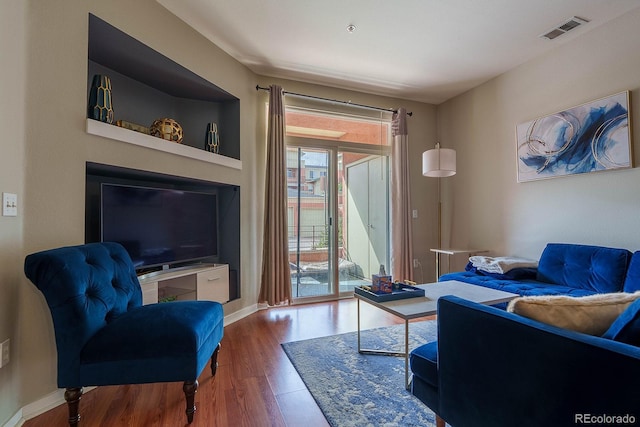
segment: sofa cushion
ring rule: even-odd
[[[537,277],[537,281],[577,288],[586,289],[598,293],[620,292],[623,287],[631,254],[628,250],[595,246],[568,244],[551,243],[546,246],[539,260]]]
[[[640,290],[640,250],[632,254],[625,280],[624,285],[623,291],[630,293],[635,292]]]
[[[542,296],[514,298],[508,305],[507,310],[531,319],[563,328],[592,335],[602,335],[611,325],[614,321],[631,303],[640,298],[640,292],[632,294],[620,293],[600,294],[576,298],[564,296]]]
[[[438,387],[437,340],[423,345],[413,350],[410,355],[410,367],[413,374],[434,387]]]
[[[477,274],[471,271],[465,271],[446,274],[441,276],[440,281],[451,280],[455,280],[504,291],[514,293],[523,296],[548,295],[566,295],[578,297],[583,296],[592,295],[596,293],[595,291],[581,288],[575,288],[563,285],[552,284],[531,279],[499,279],[487,274]]]
[[[80,373],[83,384],[92,385],[120,384],[121,378],[126,378],[129,383],[157,382],[157,372],[163,372],[163,381],[182,381],[186,378],[196,378],[208,361],[223,335],[224,319],[222,304],[210,301],[178,301],[176,302],[146,305],[127,312],[110,323],[91,338],[80,355],[81,359]],[[121,345],[114,346],[115,341]]]
[[[640,346],[640,299],[638,299],[629,306],[613,323],[603,336],[605,338],[637,346]]]

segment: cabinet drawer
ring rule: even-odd
[[[209,300],[224,303],[229,300],[229,272],[228,265],[220,265],[212,268],[208,270],[197,273],[197,300]]]

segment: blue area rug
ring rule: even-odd
[[[284,350],[321,409],[330,425],[336,427],[361,426],[422,426],[430,427],[435,425],[435,414],[404,388],[404,358],[378,355],[362,355],[357,352],[357,333],[353,332],[343,334],[282,344]],[[361,344],[363,348],[368,348],[401,351],[404,345],[404,325],[394,326],[362,331]],[[435,339],[437,326],[436,320],[410,323],[410,349]]]

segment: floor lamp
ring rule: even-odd
[[[423,152],[422,163],[422,172],[424,176],[438,178],[438,248],[442,247],[442,232],[441,230],[442,214],[441,187],[440,178],[452,176],[456,174],[456,152],[452,149],[440,148],[439,141],[433,149]],[[437,264],[438,266],[440,253],[437,253]]]

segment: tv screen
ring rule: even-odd
[[[217,255],[217,217],[216,194],[198,192],[102,183],[100,201],[101,206],[100,211],[101,241],[112,241],[121,243],[129,253],[137,270],[160,266],[199,260]]]

